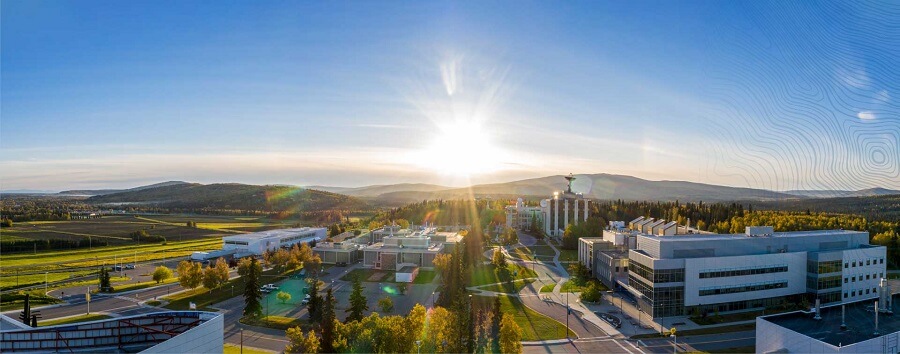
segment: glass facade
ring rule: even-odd
[[[637,262],[630,262],[631,269],[629,271],[637,274],[645,279],[652,281],[654,283],[684,282],[684,269],[680,268],[676,269],[653,269]]]
[[[778,281],[758,283],[724,287],[702,288],[699,291],[699,296],[706,296],[728,294],[757,291],[785,288],[787,287],[787,281],[783,280],[782,281]]]
[[[818,262],[814,260],[807,260],[807,273],[823,274],[830,273],[841,272],[842,262],[841,260],[829,261]]]
[[[699,275],[700,279],[727,277],[742,276],[762,274],[779,273],[788,271],[788,265],[779,265],[777,266],[751,267],[742,268],[724,269],[704,270]]]
[[[629,274],[629,284],[642,294],[641,305],[642,309],[653,317],[677,316],[684,315],[684,286],[668,287],[654,287],[640,279]]]

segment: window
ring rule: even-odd
[[[615,268],[615,272],[618,273],[619,272],[619,268],[617,265]]]
[[[871,260],[866,260],[866,266],[867,266],[871,265]]]
[[[769,290],[783,288],[787,288],[787,281],[778,281],[772,282],[751,284],[717,288],[701,288],[699,291],[699,296],[705,296],[738,293],[756,291]]]
[[[856,261],[853,261],[852,266],[853,267],[855,268],[856,266]]]
[[[867,294],[869,294],[869,289],[866,289],[865,292]]]
[[[844,292],[843,295],[844,298],[847,298],[848,297],[848,293],[846,292]]]
[[[849,263],[844,263],[844,267],[845,269],[849,268]]]
[[[880,264],[883,264],[884,262],[884,258],[881,258],[880,260]]]
[[[877,289],[876,288],[872,288],[872,293],[876,293],[877,291]]]
[[[856,291],[855,290],[851,292],[851,296],[856,296]]]
[[[856,277],[855,276],[851,278],[851,281],[854,282],[856,281]]]
[[[844,284],[847,284],[848,282],[848,278],[844,278]]]

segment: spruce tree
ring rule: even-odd
[[[321,348],[321,353],[334,353],[335,351],[334,345],[335,331],[335,300],[331,288],[328,288],[323,306],[322,315],[322,322],[321,327],[322,331]]]
[[[307,293],[311,296],[308,305],[308,309],[310,316],[311,322],[317,323],[321,321],[322,315],[323,298],[319,293],[319,287],[318,285],[319,281],[317,278],[313,278],[310,285]]]
[[[261,267],[256,259],[252,259],[246,275],[245,287],[244,291],[245,307],[243,313],[244,316],[249,316],[258,317],[262,312],[261,300],[262,296],[260,288]]]
[[[362,320],[364,312],[368,310],[367,301],[366,297],[362,294],[363,290],[359,277],[354,277],[352,285],[352,291],[349,300],[350,305],[346,312],[350,312],[345,322],[350,322],[356,320]]]

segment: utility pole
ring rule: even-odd
[[[566,292],[566,306],[567,310],[566,319],[566,325],[567,329],[566,334],[566,339],[569,339],[569,317],[571,310],[569,304],[569,300],[568,298],[569,292]]]

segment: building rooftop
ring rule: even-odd
[[[733,240],[740,239],[744,240],[752,238],[775,238],[798,237],[802,237],[826,235],[838,235],[862,233],[866,231],[844,230],[814,230],[812,231],[776,232],[769,236],[749,236],[745,233],[733,234],[694,234],[666,236],[659,236],[640,233],[639,236],[661,241],[662,242],[697,241],[720,240]]]
[[[845,305],[846,309],[845,318],[846,330],[841,330],[841,305],[821,309],[821,320],[815,320],[813,313],[797,312],[761,317],[762,319],[834,346],[849,345],[878,337],[884,335],[900,331],[900,314],[897,302],[900,296],[893,294],[893,308],[895,315],[883,313],[879,314],[879,325],[878,329],[879,335],[875,334],[874,300],[866,300]]]
[[[239,239],[256,239],[278,237],[296,236],[298,234],[308,232],[312,232],[316,230],[316,228],[305,227],[301,228],[297,228],[277,229],[244,234],[227,236],[223,238],[232,240]]]

